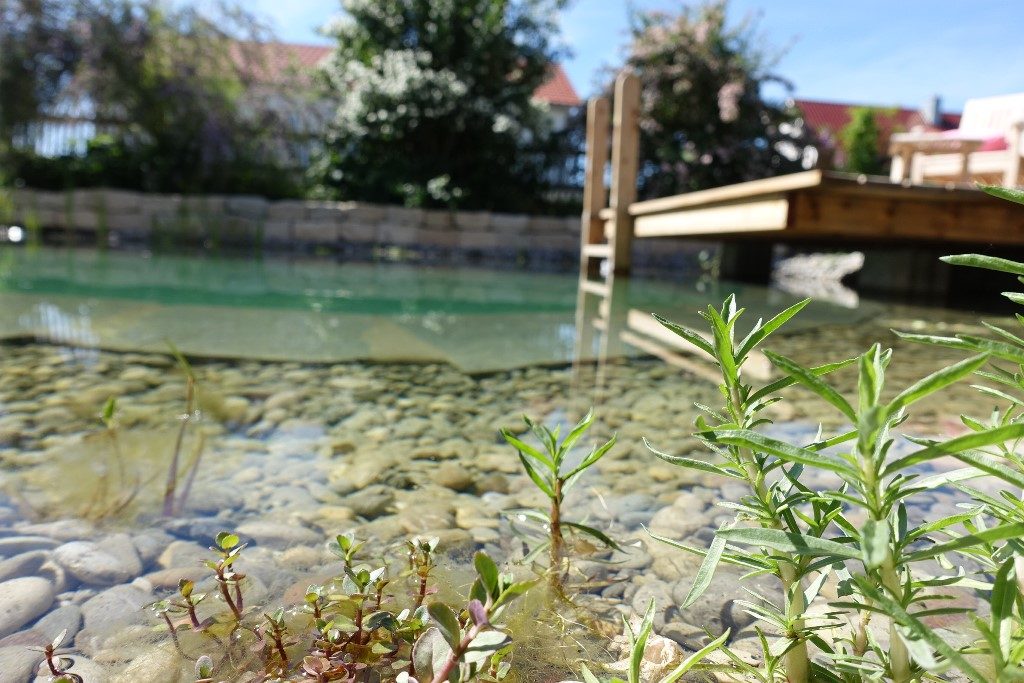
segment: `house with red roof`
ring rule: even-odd
[[[843,168],[846,161],[841,132],[850,124],[854,110],[861,108],[873,109],[879,130],[879,156],[887,155],[891,134],[914,131],[939,132],[958,128],[960,120],[960,113],[942,113],[940,98],[934,97],[924,109],[916,109],[801,99],[795,99],[792,104],[802,113],[806,126],[814,132],[819,141],[820,165],[826,167]]]

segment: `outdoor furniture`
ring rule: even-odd
[[[965,105],[959,128],[945,132],[915,132],[895,134],[891,138],[889,152],[893,157],[890,179],[894,182],[904,182],[908,177],[911,183],[920,184],[926,181],[939,182],[983,182],[1014,186],[1024,183],[1021,173],[1024,150],[1024,93],[968,100]]]

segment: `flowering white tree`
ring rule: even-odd
[[[556,13],[566,0],[342,0],[343,14],[324,29],[339,44],[322,71],[323,81],[338,105],[329,129],[324,154],[312,170],[321,192],[326,196],[417,205],[458,205],[473,208],[529,210],[538,201],[547,164],[554,146],[542,109],[531,98],[560,52],[554,44]]]
[[[625,66],[635,71],[641,79],[641,196],[654,197],[734,183],[810,168],[817,159],[813,138],[798,113],[784,103],[770,101],[762,90],[771,83],[788,90],[790,84],[772,72],[776,60],[763,44],[754,21],[749,18],[731,26],[727,23],[727,0],[708,0],[673,14],[662,12],[637,13],[633,16],[632,39]]]

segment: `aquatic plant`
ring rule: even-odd
[[[196,680],[200,682],[219,680],[332,681],[397,680],[412,682],[468,681],[484,674],[497,681],[509,670],[510,637],[500,620],[508,605],[534,585],[502,573],[487,555],[479,551],[474,558],[475,576],[465,607],[455,608],[436,600],[423,604],[437,590],[428,584],[438,540],[415,538],[409,542],[409,570],[398,575],[409,582],[405,595],[393,594],[392,568],[387,565],[375,567],[361,563],[355,555],[362,546],[350,533],[336,537],[332,549],[344,559],[342,573],[322,585],[310,585],[300,606],[265,612],[243,602],[245,575],[236,568],[245,546],[235,534],[221,532],[211,550],[215,557],[204,564],[212,571],[216,594],[195,593],[196,583],[184,579],[179,583],[178,596],[156,602],[150,607],[163,620],[181,657],[196,662]]]
[[[63,629],[50,643],[41,648],[29,648],[30,650],[43,653],[45,663],[50,674],[50,683],[84,683],[83,677],[69,670],[74,667],[74,661],[71,657],[56,656],[56,652],[67,637],[67,629]]]
[[[641,673],[649,638],[653,629],[655,610],[655,602],[652,600],[637,628],[633,628],[628,618],[623,617],[625,632],[629,642],[629,655],[626,681],[616,677],[610,679],[608,683],[642,683]],[[674,683],[691,670],[698,666],[703,659],[723,646],[731,633],[727,631],[684,659],[668,674],[658,679],[658,683]],[[601,683],[585,664],[581,668],[583,683]]]
[[[198,385],[195,374],[189,362],[174,345],[168,342],[172,354],[185,378],[185,411],[180,417],[180,424],[168,468],[163,500],[162,515],[173,516],[180,514],[188,499],[198,471],[205,445],[205,437],[200,433],[192,458],[184,469],[185,483],[179,495],[177,491],[181,468],[181,453],[186,433],[190,424],[200,419],[201,415],[197,408],[197,397]]]
[[[989,581],[991,614],[987,619],[973,613],[970,620],[980,636],[973,648],[974,657],[982,661],[976,665],[990,680],[1009,680],[1022,675],[1024,662],[1024,544],[1019,535],[1006,536],[1004,541],[994,537],[1005,535],[999,529],[1024,529],[1024,455],[1020,451],[1021,439],[1013,439],[970,454],[955,455],[967,465],[953,485],[970,496],[976,513],[985,513],[987,520],[977,516],[965,521],[975,533],[982,532],[994,536],[991,542],[955,550],[983,567]],[[989,367],[976,373],[985,383],[973,385],[985,399],[992,399],[998,404],[987,417],[960,416],[962,423],[974,433],[1021,424],[1024,420],[1024,338],[1004,327],[982,322],[991,334],[985,336],[958,334],[952,337],[896,332],[904,340],[989,355]],[[1024,263],[977,254],[961,254],[943,257],[943,261],[952,265],[978,268],[1015,275],[1024,283]],[[981,476],[990,476],[1011,487],[994,495],[964,483]],[[1024,191],[996,186],[980,186],[989,194],[1024,205]],[[1015,304],[1024,304],[1024,293],[1004,291],[1003,296]],[[1019,326],[1024,327],[1024,316],[1018,313],[1014,317]]]
[[[566,457],[576,443],[593,424],[594,414],[592,408],[569,432],[559,444],[559,427],[553,430],[524,416],[524,422],[540,443],[542,450],[527,444],[506,428],[501,431],[503,438],[516,449],[524,469],[537,488],[550,500],[548,512],[529,509],[512,510],[508,514],[515,519],[531,520],[542,525],[545,531],[543,540],[538,540],[527,556],[527,562],[547,550],[549,561],[546,571],[552,588],[561,594],[568,571],[567,535],[582,535],[596,540],[608,548],[619,549],[619,545],[604,533],[592,527],[565,519],[563,513],[564,497],[585,471],[598,462],[615,444],[616,436],[599,446],[594,446],[578,465],[570,468],[566,466]]]
[[[118,406],[116,397],[111,396],[104,404],[99,416],[104,428],[104,434],[110,445],[109,453],[114,465],[113,469],[117,472],[116,483],[111,475],[111,466],[104,466],[90,501],[81,511],[81,516],[90,519],[103,519],[119,514],[134,502],[141,490],[142,482],[137,472],[129,478],[123,454],[119,434],[119,426],[116,418]]]
[[[720,464],[654,452],[661,458],[679,466],[742,481],[749,486],[749,495],[722,505],[736,511],[736,520],[719,529],[710,548],[697,549],[671,539],[657,538],[705,557],[682,609],[692,604],[706,589],[721,561],[780,579],[783,603],[749,590],[753,600],[736,601],[763,624],[757,628],[764,652],[760,669],[723,647],[729,662],[716,665],[746,680],[853,681],[882,678],[898,682],[917,680],[930,673],[955,668],[976,680],[985,680],[965,657],[967,650],[950,645],[921,620],[926,616],[967,610],[931,605],[952,599],[943,589],[977,585],[963,571],[931,576],[933,562],[951,570],[945,554],[968,551],[1022,534],[1024,524],[976,529],[962,512],[916,527],[909,526],[907,504],[917,493],[960,480],[964,472],[946,472],[924,477],[914,468],[945,455],[976,463],[976,450],[1024,437],[1024,424],[1003,424],[944,441],[911,439],[919,448],[901,457],[892,454],[897,438],[892,431],[907,419],[907,409],[918,401],[980,370],[989,357],[980,354],[939,370],[884,401],[885,372],[893,354],[876,344],[856,359],[858,396],[852,403],[822,377],[852,361],[806,368],[783,356],[765,352],[784,378],[756,389],[744,381],[742,366],[752,350],[806,305],[802,301],[763,324],[760,320],[742,340],[736,342],[736,325],[742,313],[730,296],[719,311],[710,306],[703,315],[712,328],[710,338],[663,320],[670,329],[714,358],[722,372],[723,409],[701,406],[697,436],[722,459]],[[770,421],[761,414],[783,388],[796,384],[812,392],[853,426],[830,435],[820,433],[810,444],[796,444],[767,436],[756,429]],[[838,594],[824,610],[810,611],[828,582]],[[872,622],[876,617],[887,623],[887,645]],[[782,639],[773,646],[762,632],[767,626]],[[813,486],[805,483],[812,472],[818,478]]]

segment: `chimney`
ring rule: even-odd
[[[941,103],[941,98],[937,93],[930,98],[921,111],[921,116],[926,124],[935,127],[941,127],[942,120]]]

